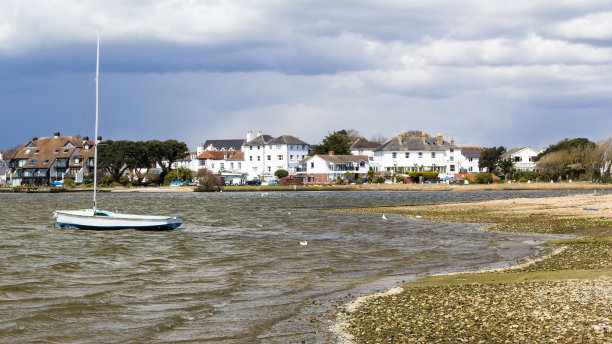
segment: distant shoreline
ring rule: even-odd
[[[221,187],[221,192],[258,192],[263,191],[267,192],[282,191],[490,191],[513,190],[612,190],[612,184],[596,184],[589,182],[576,182],[570,183],[564,182],[562,183],[520,183],[504,184],[500,183],[488,184],[445,184],[441,183],[433,184],[363,184],[341,185],[314,185],[262,186],[225,186]],[[132,192],[155,193],[175,193],[194,192],[195,186],[157,186],[153,187],[130,187],[98,188],[98,192],[128,193]],[[92,192],[93,188],[0,188],[0,193],[22,192],[27,193],[82,192]]]

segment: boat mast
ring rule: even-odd
[[[97,180],[97,165],[98,145],[99,141],[98,140],[98,102],[99,70],[99,57],[100,35],[100,30],[98,29],[97,49],[96,70],[96,75],[95,79],[96,83],[96,89],[95,112],[95,124],[94,147],[94,177],[93,200],[93,215],[95,215],[96,209],[96,202]]]

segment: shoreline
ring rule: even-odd
[[[342,344],[377,342],[447,342],[451,341],[486,342],[537,342],[556,337],[555,342],[588,342],[603,343],[612,332],[610,308],[605,306],[610,304],[612,291],[612,195],[603,195],[579,195],[530,199],[513,199],[493,201],[461,202],[415,206],[339,209],[343,211],[400,214],[426,221],[483,223],[484,230],[511,232],[527,232],[571,234],[579,238],[548,241],[550,249],[541,256],[531,257],[525,262],[503,268],[429,275],[382,293],[364,296],[349,302],[330,329]],[[519,301],[503,309],[511,316],[500,323],[491,317],[505,301],[497,299],[500,295]],[[603,315],[582,315],[580,305],[586,302],[599,309],[603,308]],[[551,309],[563,307],[563,317],[553,316]],[[582,319],[581,324],[565,319],[569,317]],[[540,319],[533,319],[535,313],[547,315]],[[549,294],[538,294],[543,289]]]
[[[250,186],[224,186],[220,189],[224,192],[250,192],[301,191],[416,191],[469,191],[536,190],[612,190],[612,184],[594,184],[590,182],[576,182],[570,183],[562,182],[560,183],[518,183],[506,184],[502,183],[484,184],[445,184],[441,183],[427,184],[378,184],[324,185]],[[194,192],[195,186],[160,186],[146,187],[139,186],[135,187],[116,187],[112,188],[102,187],[98,188],[98,192],[135,193],[175,193]],[[48,187],[40,188],[6,188],[0,188],[0,193],[63,192],[92,192],[94,188],[52,188]]]

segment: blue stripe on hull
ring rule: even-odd
[[[119,226],[113,227],[103,227],[95,226],[77,225],[58,222],[56,223],[62,228],[86,229],[89,230],[117,230],[126,229],[149,230],[172,230],[180,226],[182,224],[171,224],[154,226],[134,227]]]

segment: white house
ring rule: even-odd
[[[487,169],[486,167],[481,169],[479,166],[479,161],[483,148],[481,147],[459,147],[461,153],[458,157],[458,164],[460,173],[474,173],[483,172]]]
[[[374,152],[374,160],[373,169],[380,171],[393,171],[398,172],[421,171],[437,171],[441,175],[452,175],[459,172],[460,149],[451,142],[444,141],[442,134],[440,134],[436,137],[429,137],[424,133],[420,136],[405,136],[400,134],[378,148]]]
[[[501,155],[501,159],[511,158],[514,163],[514,170],[519,171],[533,171],[535,167],[535,159],[539,152],[529,147],[517,147],[519,148],[514,148]]]
[[[243,170],[244,158],[244,152],[234,150],[230,151],[218,151],[206,150],[196,157],[198,162],[196,171],[200,169],[205,168],[216,174],[219,174],[224,172],[235,173],[239,173]]]
[[[290,135],[282,135],[276,138],[264,134],[260,131],[255,138],[252,131],[247,132],[247,142],[243,144],[242,151],[244,154],[244,162],[242,170],[248,174],[250,179],[273,176],[275,171],[281,169],[287,170],[290,174],[294,174],[299,163],[303,159],[308,155],[310,148],[309,144],[301,140]]]
[[[366,178],[368,172],[370,168],[368,155],[324,155],[318,154],[306,158],[301,161],[298,175],[304,177],[304,183],[328,184],[335,180],[339,177],[345,179],[347,172],[355,175],[355,179],[360,178]]]
[[[372,160],[374,156],[374,151],[381,145],[375,142],[372,142],[362,137],[358,137],[350,146],[351,154],[356,155],[367,155]]]

